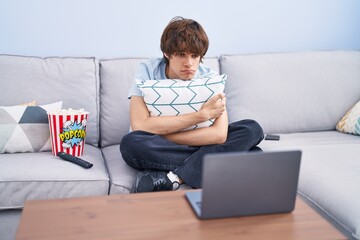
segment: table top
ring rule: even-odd
[[[185,191],[164,192],[115,195],[66,199],[26,201],[17,233],[16,239],[47,239],[78,239],[181,239],[294,239],[346,239],[343,235],[299,198],[297,198],[295,210],[291,213],[240,217],[206,220],[199,220],[192,210],[185,197]]]

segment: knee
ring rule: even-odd
[[[130,132],[123,137],[120,143],[120,152],[124,161],[131,167],[138,169],[140,169],[139,164],[137,160],[141,151],[141,147],[138,140],[139,140],[140,134],[136,132]]]
[[[133,154],[132,146],[133,138],[131,133],[127,133],[122,139],[120,145],[120,152],[125,163],[131,167],[136,168],[136,165],[133,160],[134,159]]]
[[[246,135],[251,136],[251,138],[255,140],[259,143],[264,137],[264,135],[263,130],[261,126],[257,121],[250,119],[247,119],[232,123],[234,125],[233,127],[243,130]]]
[[[135,153],[142,147],[141,144],[144,137],[148,134],[147,132],[139,131],[134,131],[125,135],[122,139],[120,143],[120,149],[121,153],[125,153],[123,152],[130,153]]]
[[[248,121],[247,119],[249,126],[250,130],[251,128],[251,133],[253,134],[254,138],[260,139],[258,140],[260,141],[264,138],[264,134],[263,130],[261,126],[257,121],[250,119]]]
[[[133,135],[132,133],[133,132],[129,133],[123,136],[123,137],[120,143],[120,151],[121,153],[130,151],[133,141]]]

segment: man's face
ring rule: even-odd
[[[193,78],[198,69],[200,62],[200,56],[195,54],[182,52],[184,53],[177,54],[175,53],[169,56],[169,57],[166,55],[169,61],[169,63],[167,67],[166,74],[168,78],[173,79],[189,80]]]

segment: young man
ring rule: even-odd
[[[249,151],[263,140],[263,132],[258,123],[252,120],[244,120],[228,124],[228,118],[226,108],[226,98],[224,93],[216,95],[203,104],[202,108],[197,112],[175,116],[151,116],[148,110],[141,93],[134,81],[129,93],[130,103],[130,120],[132,132],[124,136],[120,146],[120,150],[124,160],[129,166],[143,171],[137,175],[131,192],[144,192],[170,190],[178,188],[180,184],[184,183],[194,188],[201,188],[201,173],[203,156],[208,153],[238,151]],[[164,31],[161,38],[161,49],[163,53],[163,59],[153,59],[141,64],[136,79],[144,81],[151,80],[174,79],[188,80],[214,76],[218,74],[202,64],[202,60],[208,49],[209,42],[206,33],[200,24],[193,20],[180,17],[173,18]],[[215,119],[214,124],[209,127],[199,128],[185,131],[181,130],[210,119]]]

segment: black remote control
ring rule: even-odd
[[[64,152],[60,152],[56,155],[63,159],[67,161],[71,162],[80,166],[87,169],[92,167],[93,165],[93,164],[82,159],[71,155]]]
[[[279,141],[280,140],[280,136],[278,135],[268,134],[265,136],[265,140],[270,140]]]

